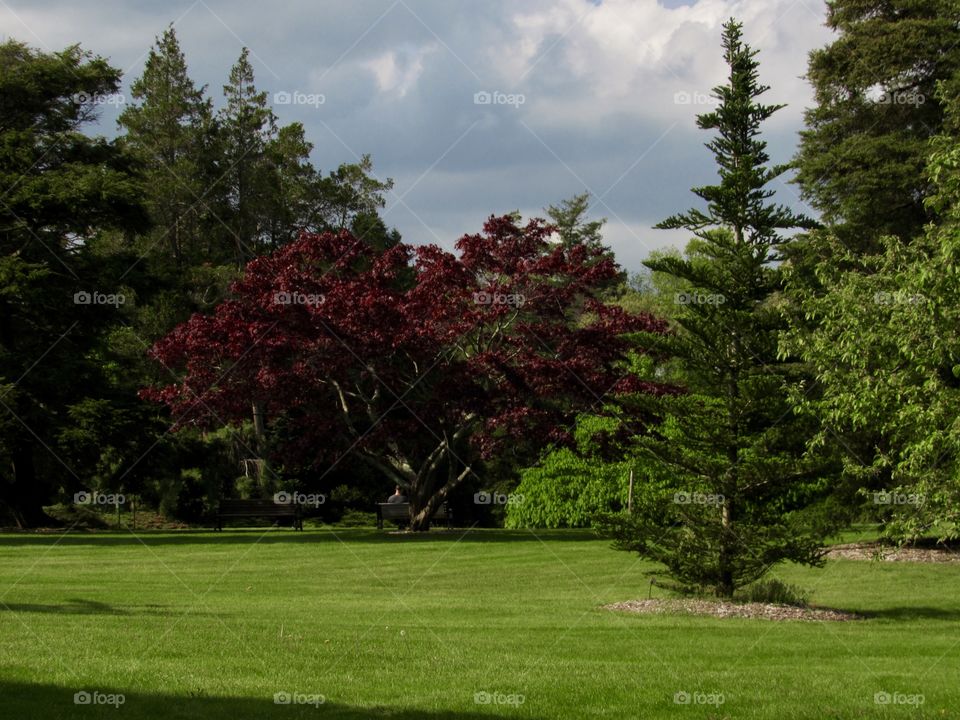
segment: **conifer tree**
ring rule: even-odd
[[[714,89],[718,107],[698,117],[699,128],[716,133],[707,146],[715,156],[720,178],[718,184],[693,189],[707,209],[693,209],[663,221],[658,228],[688,230],[695,236],[685,256],[665,255],[645,263],[651,270],[675,277],[681,284],[673,334],[646,339],[669,360],[662,367],[684,386],[679,394],[638,398],[638,415],[657,419],[637,441],[655,476],[674,479],[658,493],[643,493],[645,501],[630,514],[609,515],[602,521],[619,546],[660,562],[685,589],[709,589],[729,599],[737,588],[760,578],[773,564],[785,560],[817,564],[821,539],[805,512],[821,491],[816,467],[803,457],[806,430],[791,411],[786,389],[795,379],[796,366],[778,358],[778,339],[782,323],[776,300],[782,281],[776,263],[787,240],[780,231],[811,226],[811,221],[772,201],[768,184],[787,170],[784,166],[769,166],[765,142],[759,138],[761,124],[783,106],[762,104],[757,99],[769,89],[759,83],[757,53],[743,42],[741,24],[732,20],[724,25],[723,46],[730,71],[727,83]]]

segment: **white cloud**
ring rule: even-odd
[[[416,189],[387,218],[411,241],[435,241],[434,232],[451,243],[464,232],[475,232],[490,213],[530,207],[533,212],[587,188],[605,196],[595,214],[608,217],[607,238],[626,265],[636,267],[649,248],[679,242],[649,226],[694,202],[689,187],[714,180],[715,170],[694,120],[701,101],[724,76],[719,26],[731,15],[744,20],[746,40],[760,50],[760,79],[773,88],[764,101],[791,104],[767,125],[771,157],[781,162],[794,154],[803,109],[813,98],[804,76],[809,51],[830,41],[822,0],[702,0],[672,8],[651,0],[523,0],[487,0],[481,3],[452,3],[447,0],[364,0],[290,0],[277,7],[249,0],[186,0],[181,7],[150,0],[133,5],[117,0],[67,2],[63,0],[7,0],[0,5],[0,31],[36,46],[59,48],[76,42],[127,69],[126,84],[141,72],[146,51],[168,23],[186,12],[176,27],[193,76],[219,103],[221,86],[242,45],[250,46],[259,87],[270,92],[298,90],[325,94],[326,103],[319,107],[278,106],[281,122],[302,121],[316,147],[314,159],[324,171],[369,151],[381,176],[396,177],[398,193],[416,182]],[[524,94],[523,106],[476,106],[472,96],[480,90]],[[781,189],[777,200],[795,205],[794,195]],[[675,104],[676,94],[686,93],[692,104]]]
[[[439,48],[438,44],[431,44],[420,48],[403,47],[399,49],[392,49],[370,60],[362,62],[362,66],[372,72],[377,82],[378,87],[381,92],[392,92],[403,98],[416,84],[424,71],[424,63],[428,56],[436,53]]]

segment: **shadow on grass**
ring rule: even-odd
[[[193,610],[186,612],[182,609],[172,609],[167,606],[152,604],[129,606],[121,608],[97,601],[82,599],[69,599],[64,602],[52,604],[26,603],[12,603],[0,601],[0,612],[56,614],[61,615],[100,615],[123,616],[147,616],[178,617],[187,614],[194,616],[209,616],[224,617],[223,612],[217,613],[197,612]]]
[[[325,527],[296,532],[288,528],[263,527],[261,528],[226,529],[222,532],[205,530],[161,531],[138,531],[28,532],[4,532],[0,537],[0,547],[29,545],[50,546],[98,545],[102,546],[175,545],[232,545],[244,543],[275,544],[309,544],[347,541],[353,543],[389,544],[430,542],[469,543],[506,543],[552,541],[585,541],[602,539],[592,530],[513,530],[468,528],[432,531],[425,533],[400,533],[367,529]]]
[[[68,688],[53,685],[0,681],[0,696],[5,717],[21,720],[75,720],[79,718],[123,718],[127,719],[204,720],[223,718],[229,720],[249,720],[267,718],[297,719],[304,718],[333,718],[343,720],[365,720],[380,718],[395,720],[473,720],[516,717],[516,707],[508,706],[499,712],[497,706],[478,705],[476,711],[406,709],[385,706],[357,707],[326,701],[321,704],[276,704],[272,697],[258,698],[212,697],[199,694],[195,696],[182,696],[154,693],[130,692],[121,688]],[[99,700],[114,704],[75,704],[75,692],[100,693]],[[119,704],[105,696],[123,694],[123,703]],[[523,715],[534,720],[537,716]]]
[[[884,619],[905,621],[910,620],[934,620],[955,621],[960,620],[960,609],[955,609],[924,606],[917,606],[905,607],[892,607],[879,610],[864,611],[859,609],[856,613],[868,619]]]

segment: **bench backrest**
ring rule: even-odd
[[[277,503],[271,500],[257,499],[250,500],[244,499],[225,499],[220,502],[219,511],[221,515],[253,516],[255,515],[280,517],[295,516],[299,515],[299,506],[293,503],[287,504]]]

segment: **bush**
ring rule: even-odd
[[[521,480],[506,508],[505,526],[509,528],[533,527],[537,528],[590,527],[596,515],[620,512],[627,505],[630,470],[634,467],[638,472],[634,490],[634,499],[645,489],[643,464],[632,458],[622,461],[625,453],[616,438],[623,431],[617,419],[603,416],[580,415],[574,430],[574,448],[552,448],[535,466],[521,470]]]
[[[626,505],[628,489],[629,463],[602,464],[583,458],[565,448],[550,453],[538,466],[522,470],[520,483],[507,506],[505,526],[509,528],[533,527],[538,528],[589,527],[593,516],[599,513],[617,511]]]
[[[806,607],[809,601],[809,592],[795,585],[786,583],[776,578],[772,578],[758,581],[740,590],[736,595],[736,599],[748,602],[768,603]]]

